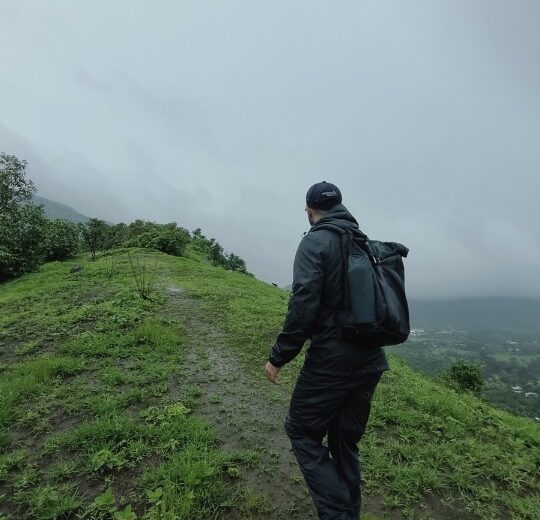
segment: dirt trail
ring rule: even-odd
[[[226,335],[210,319],[206,318],[198,300],[189,298],[182,288],[168,286],[165,291],[168,296],[166,307],[167,316],[176,316],[185,325],[189,341],[182,377],[171,382],[171,393],[179,397],[200,393],[195,412],[209,421],[216,429],[222,442],[221,446],[224,450],[245,449],[256,450],[261,462],[244,472],[241,477],[245,486],[255,496],[266,496],[268,511],[262,515],[260,510],[254,518],[282,519],[300,518],[306,520],[317,518],[310,497],[290,448],[290,443],[282,428],[288,405],[288,391],[284,385],[272,385],[266,381],[262,371],[255,373],[253,369],[240,363],[234,353],[225,343]],[[254,508],[265,508],[263,504],[255,500]],[[251,518],[250,513],[242,518]]]
[[[221,440],[221,448],[225,450],[247,449],[256,451],[260,460],[256,466],[242,471],[242,483],[253,495],[253,512],[246,512],[233,518],[278,520],[285,519],[315,520],[317,515],[284,431],[283,426],[289,402],[291,390],[288,385],[272,385],[265,380],[261,363],[260,371],[242,363],[226,343],[227,334],[206,316],[198,300],[189,297],[182,288],[169,285],[164,291],[168,297],[165,310],[168,316],[176,318],[185,326],[189,341],[182,373],[171,381],[171,394],[181,399],[198,394],[195,413],[209,421],[216,429]],[[398,511],[384,512],[379,497],[368,495],[363,499],[363,511],[376,513],[389,520],[400,520],[404,517]],[[254,498],[264,496],[267,500],[266,507]]]

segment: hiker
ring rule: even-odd
[[[283,328],[270,352],[265,368],[266,377],[275,384],[281,367],[298,355],[307,339],[311,340],[291,398],[289,409],[285,422],[285,430],[321,520],[359,520],[361,504],[361,471],[358,456],[358,444],[365,430],[369,415],[372,397],[383,372],[389,368],[383,347],[354,344],[340,337],[334,314],[342,299],[342,252],[340,235],[327,229],[315,230],[314,225],[327,224],[358,231],[358,222],[342,203],[342,195],[335,185],[323,181],[310,187],[306,196],[306,211],[311,228],[301,240],[294,261],[292,292]],[[323,445],[323,439],[327,434],[327,446]]]

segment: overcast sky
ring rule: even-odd
[[[406,262],[406,284],[411,297],[443,298],[461,296],[507,295],[540,296],[540,4],[537,0],[299,1],[38,1],[0,0],[0,150],[29,160],[29,175],[42,195],[70,205],[85,214],[116,222],[141,218],[163,222],[175,221],[192,231],[198,227],[247,261],[248,269],[261,279],[283,285],[291,282],[293,257],[303,232],[309,228],[304,210],[305,192],[312,183],[325,179],[340,186],[344,202],[369,238],[401,242],[411,249]]]

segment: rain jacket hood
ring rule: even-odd
[[[329,224],[343,229],[349,230],[355,234],[361,236],[363,239],[368,237],[359,229],[359,225],[356,219],[343,204],[340,203],[331,208],[320,220],[311,227],[310,231],[316,231],[318,226]]]

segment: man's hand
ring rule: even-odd
[[[275,384],[277,384],[277,379],[280,369],[280,368],[273,365],[268,361],[265,366],[264,368],[266,375],[267,379],[271,382]]]

